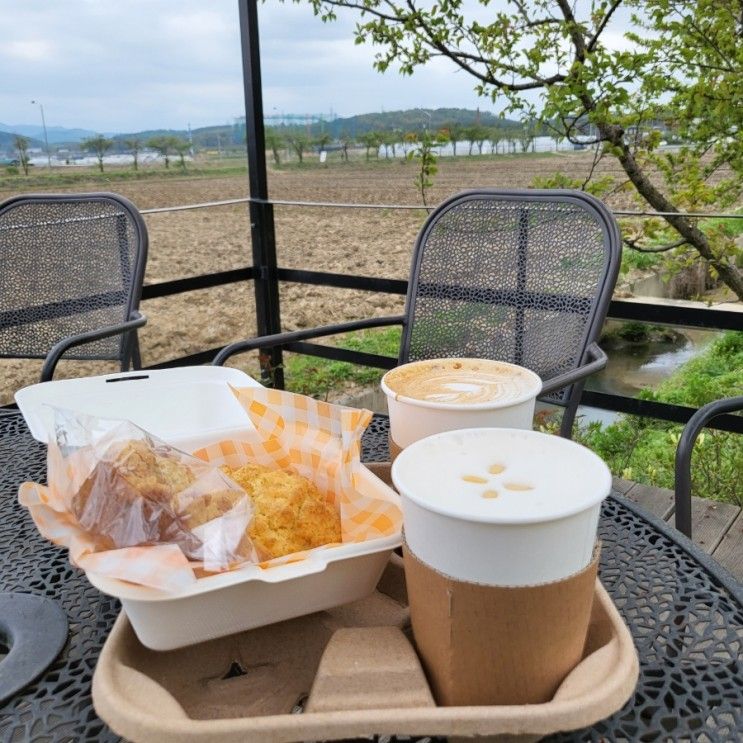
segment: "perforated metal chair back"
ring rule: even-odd
[[[503,191],[466,191],[441,204],[429,217],[416,242],[399,362],[439,357],[480,357],[516,363],[534,370],[546,382],[582,364],[588,347],[600,333],[617,276],[621,252],[620,232],[612,215],[601,202],[582,192],[551,190]],[[566,406],[577,403],[576,384],[551,392],[549,401]]]
[[[114,193],[26,195],[8,199],[0,207],[0,356],[19,358],[44,358],[51,347],[61,339],[127,321],[139,305],[148,248],[147,230],[136,206]],[[77,346],[65,354],[65,358],[121,360],[122,369],[128,368],[130,360],[138,361],[137,332],[128,332]]]

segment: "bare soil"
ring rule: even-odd
[[[381,277],[407,278],[414,239],[426,215],[422,210],[363,209],[275,206],[277,255],[280,266]],[[247,204],[145,215],[151,243],[145,281],[149,284],[252,264]],[[144,365],[148,365],[219,346],[256,334],[252,284],[232,285],[142,302],[142,309],[149,321],[139,335]],[[269,172],[271,198],[284,200],[368,204],[421,204],[414,182],[416,162],[384,160],[276,170]],[[528,187],[538,175],[551,175],[559,169],[575,177],[588,175],[592,158],[584,152],[540,156],[442,159],[428,201],[434,204],[464,189],[482,187]],[[282,327],[288,330],[402,311],[402,296],[293,284],[281,284]],[[111,187],[144,209],[245,197],[248,193],[247,177],[185,177],[118,181]],[[41,361],[0,359],[0,404],[11,403],[14,390],[37,381]],[[114,372],[113,363],[61,362],[57,377]],[[97,180],[73,190],[105,190]],[[626,196],[619,196],[612,206],[629,206]],[[0,189],[0,201],[14,192]]]

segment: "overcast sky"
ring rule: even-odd
[[[0,44],[0,122],[7,124],[39,124],[39,109],[30,104],[31,98],[43,102],[48,126],[80,127],[103,132],[120,132],[154,128],[183,128],[230,122],[243,111],[237,0],[0,0],[0,16],[3,28]],[[410,78],[391,70],[383,75],[372,69],[373,48],[353,44],[354,15],[347,13],[336,23],[323,24],[307,6],[269,0],[259,6],[265,113],[331,113],[343,116],[374,111],[413,108],[465,107],[492,110],[490,102],[475,95],[471,78],[455,73],[445,61],[437,60]]]

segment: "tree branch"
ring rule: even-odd
[[[557,74],[547,78],[532,77],[532,82],[509,83],[494,76],[489,66],[486,65],[487,72],[483,73],[464,61],[466,59],[486,64],[482,58],[462,52],[456,51],[448,47],[437,39],[434,33],[418,13],[412,0],[406,0],[410,13],[410,19],[414,22],[429,45],[438,51],[440,55],[450,59],[463,70],[482,82],[491,85],[497,89],[518,92],[542,88],[564,80],[565,76]],[[516,74],[523,74],[522,70],[504,63],[498,63],[498,67]]]
[[[591,166],[589,171],[586,177],[580,187],[580,190],[584,190],[591,179],[599,162],[600,162],[604,154],[601,148],[597,146],[595,150]]]
[[[647,253],[659,253],[666,252],[689,243],[683,238],[673,243],[652,248],[640,246],[637,241],[626,237],[622,241],[630,248],[638,252]]]
[[[600,37],[610,20],[612,16],[622,3],[624,0],[615,0],[607,11],[594,33],[589,40],[586,46],[588,53],[592,52],[596,45]]]

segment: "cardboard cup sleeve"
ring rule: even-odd
[[[456,580],[421,562],[404,543],[404,559],[414,639],[437,703],[446,706],[539,704],[550,701],[561,682],[581,660],[587,635],[597,575],[600,544],[596,544],[592,560],[586,568],[564,579],[539,585],[508,587],[492,586]]]

